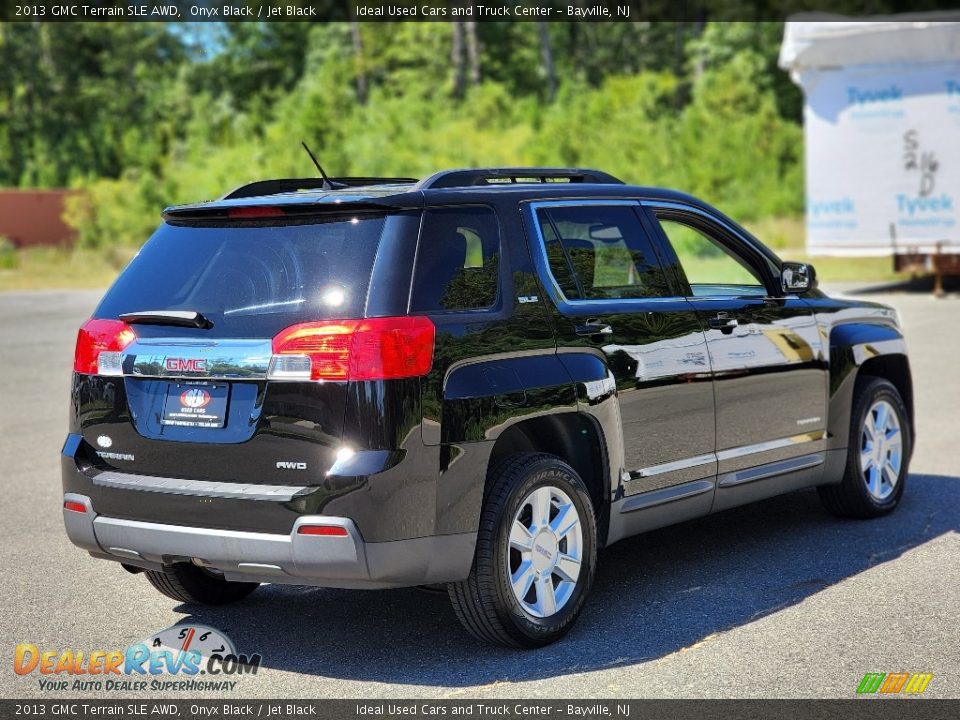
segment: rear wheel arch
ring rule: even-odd
[[[509,427],[499,436],[490,455],[484,497],[496,478],[497,468],[508,458],[519,453],[546,453],[560,458],[574,469],[587,487],[595,510],[598,544],[602,547],[606,540],[609,524],[611,489],[609,462],[603,430],[593,417],[580,412],[568,412],[527,419]]]
[[[514,648],[537,648],[555,641],[568,632],[582,610],[593,581],[598,543],[594,513],[588,489],[573,468],[559,457],[544,453],[519,452],[504,456],[492,474],[482,514],[474,559],[468,578],[447,584],[448,595],[460,622],[477,639]]]

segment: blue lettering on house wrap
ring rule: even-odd
[[[815,201],[808,199],[808,208],[810,215],[817,217],[823,215],[846,215],[855,213],[855,202],[850,198],[845,196],[837,199]]]
[[[901,214],[906,214],[912,216],[917,214],[926,213],[953,212],[954,208],[954,198],[946,193],[942,193],[937,197],[919,197],[906,195],[901,193],[897,195],[897,199],[898,209]]]
[[[847,95],[849,103],[862,105],[869,103],[901,101],[903,96],[902,89],[896,85],[891,85],[888,87],[877,89],[866,89],[853,86],[847,86]]]

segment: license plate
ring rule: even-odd
[[[161,424],[184,427],[222,428],[225,422],[229,389],[228,385],[171,383],[168,387]]]

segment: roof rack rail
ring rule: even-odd
[[[326,180],[322,178],[303,178],[301,179],[276,179],[256,181],[242,186],[225,195],[222,199],[233,199],[260,196],[266,196],[294,192],[302,190],[327,190],[331,189]],[[361,177],[336,177],[329,180],[334,189],[338,189],[385,184],[414,184],[418,180],[410,178]]]
[[[547,183],[565,181],[570,183],[625,184],[621,180],[602,171],[576,168],[557,168],[527,167],[525,168],[492,168],[449,170],[436,173],[418,183],[416,189],[428,189],[464,187],[483,185],[509,184],[523,182]]]

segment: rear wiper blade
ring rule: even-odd
[[[119,315],[119,319],[129,323],[193,327],[207,329],[213,327],[213,323],[201,313],[197,311],[165,310],[150,310],[125,313]]]

